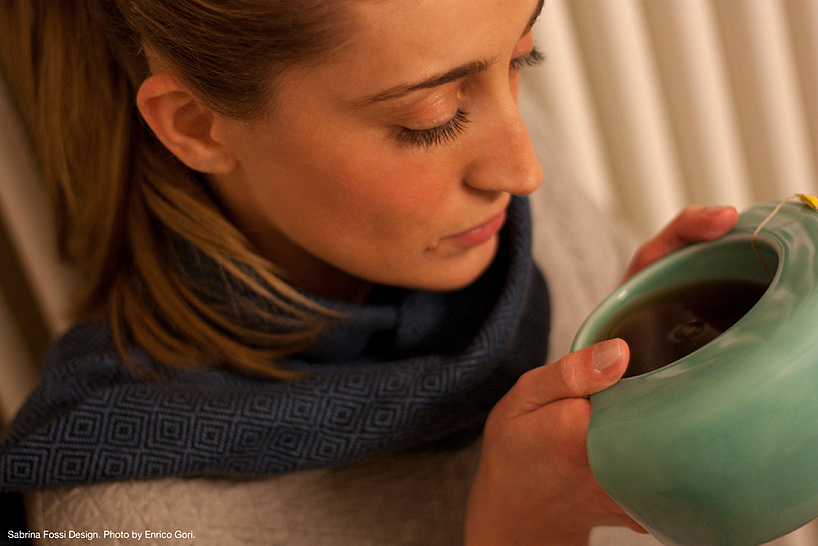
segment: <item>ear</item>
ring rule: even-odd
[[[191,94],[189,90],[170,74],[160,73],[148,77],[140,87],[137,93],[137,105],[145,121],[165,147],[191,169],[205,173],[222,174],[230,172],[236,168],[237,161],[228,148],[214,137],[217,132],[214,126],[222,120],[215,112],[203,105]]]

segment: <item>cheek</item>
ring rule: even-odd
[[[401,228],[403,223],[417,227],[427,224],[437,216],[451,198],[457,178],[443,161],[430,161],[411,154],[394,152],[386,145],[367,150],[362,146],[356,150],[350,149],[326,158],[315,174],[319,182],[316,189],[320,192],[326,191],[327,204],[334,207],[343,202],[344,209],[360,218],[375,221],[383,227]]]
[[[447,175],[442,169],[437,170],[429,165],[417,165],[413,162],[403,163],[396,162],[389,164],[384,164],[377,166],[370,171],[370,178],[361,185],[362,192],[371,195],[374,200],[387,204],[392,208],[398,208],[412,214],[430,214],[445,202],[452,188],[452,177]]]
[[[395,259],[394,252],[424,249],[451,230],[452,225],[461,225],[451,217],[457,213],[460,187],[457,160],[437,158],[431,161],[426,153],[414,153],[388,141],[387,137],[363,131],[350,131],[337,135],[337,127],[327,127],[323,130],[298,133],[301,138],[293,138],[296,130],[280,131],[290,138],[258,138],[251,162],[247,161],[249,179],[259,181],[255,201],[265,207],[265,218],[293,240],[313,250],[330,245],[343,249],[347,253],[360,252],[389,253]],[[339,124],[348,129],[350,124]]]
[[[320,130],[298,130],[306,125],[301,118],[284,121],[284,129],[267,149],[278,151],[267,155],[267,172],[279,172],[282,178],[287,181],[288,206],[296,205],[296,201],[301,201],[300,207],[313,209],[318,214],[322,208],[325,214],[339,220],[346,214],[359,223],[368,222],[384,230],[402,222],[421,224],[447,201],[454,186],[452,181],[457,179],[456,168],[452,161],[429,160],[428,155],[401,148],[385,132],[368,126],[355,119],[345,119],[341,122],[323,125]],[[317,118],[336,119],[330,112]]]

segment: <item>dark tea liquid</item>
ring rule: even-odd
[[[681,358],[710,342],[732,326],[753,307],[767,289],[768,284],[741,279],[708,279],[671,287],[636,300],[617,314],[612,321],[610,328],[600,334],[599,340],[621,338],[628,343],[630,350],[630,361],[624,377],[636,376],[662,367]]]

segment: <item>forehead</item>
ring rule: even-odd
[[[378,84],[385,88],[417,80],[471,62],[496,58],[510,52],[530,21],[542,4],[542,0],[365,0],[347,3],[355,21],[355,31],[349,40],[332,60],[330,68],[337,78],[333,85],[339,90],[364,83]]]

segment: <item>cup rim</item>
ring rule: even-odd
[[[671,253],[636,273],[605,298],[584,321],[577,332],[571,350],[575,351],[601,341],[597,336],[599,332],[609,326],[611,321],[626,307],[657,292],[687,283],[709,279],[759,280],[768,286],[760,299],[738,321],[716,338],[720,337],[741,326],[772,290],[780,277],[783,264],[781,247],[775,239],[762,235],[755,238],[756,247],[761,249],[768,259],[774,254],[777,261],[772,279],[760,277],[758,270],[752,274],[721,274],[715,271],[708,274],[695,273],[685,270],[684,266],[694,262],[705,253],[713,253],[728,246],[751,245],[751,235],[746,233],[731,233],[717,240],[693,244]],[[715,339],[710,342],[680,358],[656,369],[629,377],[624,377],[619,381],[630,381],[664,372],[681,362],[686,361],[713,343]],[[657,282],[656,279],[675,268],[677,272],[669,277],[668,282]]]

